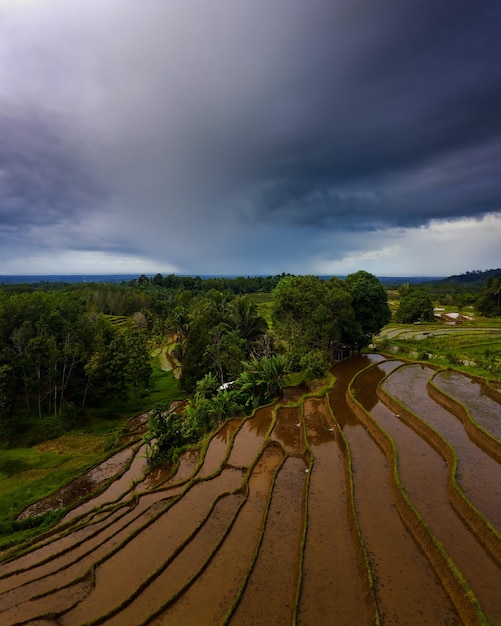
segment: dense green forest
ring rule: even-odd
[[[273,399],[290,376],[300,373],[306,383],[319,376],[346,351],[363,349],[391,318],[386,289],[374,275],[361,270],[343,279],[283,274],[269,277],[207,278],[168,275],[142,276],[126,283],[48,283],[0,286],[0,438],[3,443],[34,442],[62,433],[86,418],[90,411],[117,412],[130,398],[147,403],[154,385],[150,356],[154,347],[169,344],[169,358],[179,366],[178,391],[192,398],[183,417],[168,416],[164,405],[154,411],[152,434],[159,436],[176,432],[176,443],[191,441],[227,416]],[[399,286],[400,307],[394,318],[401,323],[433,320],[433,301],[461,306],[474,304],[483,316],[501,315],[501,270],[489,270],[480,286],[476,271],[474,281],[455,280]],[[257,306],[264,299],[268,306]]]
[[[438,280],[427,281],[417,285],[429,294],[433,301],[443,305],[454,306],[460,308],[471,305],[477,306],[480,297],[485,295],[492,284],[501,281],[501,268],[482,271],[476,270]],[[480,302],[480,312],[485,315],[484,306]],[[495,311],[491,314],[496,315]]]
[[[390,317],[385,290],[375,277],[363,271],[345,279],[323,280],[317,277],[283,275],[271,277],[205,279],[157,275],[151,278],[144,276],[124,284],[96,283],[44,283],[40,285],[5,285],[0,290],[0,429],[2,442],[33,441],[54,436],[68,429],[91,409],[117,407],[131,397],[147,397],[152,384],[150,358],[152,348],[170,341],[172,357],[180,366],[179,389],[185,394],[195,394],[207,400],[222,386],[243,376],[237,399],[236,388],[216,400],[233,406],[235,411],[270,398],[276,393],[276,385],[264,379],[271,368],[280,368],[279,379],[283,382],[285,374],[303,370],[311,377],[321,374],[336,357],[336,350],[344,344],[360,349],[370,341],[370,336],[385,324]],[[269,315],[259,315],[255,300],[263,293],[273,294]],[[215,421],[205,415],[202,420],[208,429]],[[215,412],[219,416],[224,412],[220,406]]]

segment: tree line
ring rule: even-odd
[[[123,398],[130,394],[140,394],[148,385],[151,372],[149,351],[146,334],[136,326],[118,329],[107,317],[92,310],[78,293],[59,291],[47,292],[37,291],[0,294],[0,437],[5,441],[16,437],[32,416],[38,418],[37,429],[42,437],[57,434],[82,410],[114,398]]]
[[[182,411],[161,405],[154,408],[150,418],[150,434],[153,460],[171,457],[179,447],[196,441],[226,418],[250,410],[277,397],[291,374],[301,372],[306,383],[322,375],[338,357],[339,351],[354,349],[360,351],[391,318],[385,289],[376,277],[363,270],[347,277],[344,281],[338,278],[324,280],[315,276],[282,276],[273,290],[270,321],[259,315],[256,306],[247,295],[232,296],[213,290],[193,300],[190,306],[177,306],[172,317],[177,340],[174,352],[182,367],[180,385],[191,398]]]
[[[150,279],[142,276],[128,284],[94,283],[21,288],[11,286],[0,290],[0,435],[5,442],[19,433],[23,423],[42,425],[46,435],[57,432],[85,409],[147,392],[151,377],[150,352],[154,342],[165,342],[167,335],[176,340],[173,355],[181,365],[180,387],[187,394],[198,395],[199,400],[208,400],[225,383],[240,380],[239,406],[265,401],[276,388],[273,377],[283,382],[285,374],[302,370],[311,378],[320,374],[334,360],[337,347],[346,344],[360,350],[390,318],[385,290],[375,277],[365,272],[358,272],[345,279],[285,275],[244,279],[202,279],[158,275]],[[249,294],[266,289],[271,290],[273,301],[269,319],[262,318]],[[221,394],[220,405],[209,412],[220,416],[224,403],[231,406],[234,398]]]

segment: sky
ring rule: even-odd
[[[363,269],[380,276],[444,276],[501,267],[501,2],[493,0],[261,0],[0,0],[0,275],[147,273],[273,275],[278,273],[344,275]]]

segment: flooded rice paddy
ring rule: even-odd
[[[148,475],[145,448],[137,439],[94,472],[106,486],[97,491],[92,473],[29,510],[26,515],[61,506],[74,506],[52,533],[3,557],[0,567],[0,625],[91,625],[283,625],[426,624],[430,625],[501,624],[501,464],[494,448],[501,432],[501,398],[464,375],[386,359],[373,355],[348,359],[332,369],[336,382],[328,391],[308,395],[305,389],[289,390],[278,403],[258,409],[252,417],[227,421],[213,436],[204,450],[183,453],[176,467],[158,468]],[[473,423],[491,435],[486,449],[467,431],[461,418],[428,393],[432,376],[435,389],[467,407]]]

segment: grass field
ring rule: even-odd
[[[489,320],[483,319],[452,326],[441,322],[422,324],[388,324],[374,340],[375,349],[384,352],[419,360],[428,360],[440,365],[452,365],[468,372],[501,380],[501,320],[497,319]]]
[[[171,372],[163,371],[157,359],[153,358],[150,394],[141,398],[131,398],[128,402],[98,410],[89,411],[84,414],[71,432],[34,446],[18,447],[2,450],[0,454],[0,548],[27,537],[35,531],[19,526],[19,531],[12,522],[16,515],[29,504],[44,497],[81,474],[114,452],[119,444],[121,430],[129,418],[142,413],[158,403],[170,402],[183,397],[176,380]]]

